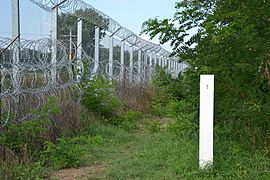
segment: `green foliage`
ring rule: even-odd
[[[46,140],[42,135],[42,133],[44,133],[48,130],[44,128],[44,126],[49,124],[52,122],[44,120],[39,120],[41,121],[26,121],[19,124],[11,124],[4,133],[1,134],[0,139],[0,143],[4,145],[14,152],[15,153],[19,153],[17,154],[23,153],[24,149],[26,149],[30,151],[37,151],[41,149],[43,144]]]
[[[30,120],[19,123],[15,123],[13,122],[4,127],[0,135],[0,146],[3,150],[2,152],[8,157],[14,159],[12,160],[7,159],[0,157],[0,163],[2,163],[2,167],[0,167],[0,171],[4,178],[19,179],[40,179],[49,173],[44,169],[44,163],[45,159],[42,157],[42,153],[45,143],[50,139],[45,135],[50,132],[48,128],[52,123],[51,116],[58,114],[61,112],[58,106],[58,102],[56,98],[50,97],[45,105],[39,110],[34,111],[34,118]]]
[[[125,156],[119,156],[116,160],[112,162],[110,167],[103,177],[105,179],[188,179],[251,179],[269,179],[270,176],[269,171],[270,166],[269,162],[269,158],[262,155],[254,151],[250,151],[242,147],[237,142],[225,140],[227,138],[223,136],[219,136],[215,140],[214,165],[210,168],[206,170],[199,170],[198,153],[198,139],[197,132],[198,126],[189,123],[192,121],[184,119],[193,119],[195,114],[189,116],[186,114],[185,116],[179,117],[175,125],[181,123],[181,126],[177,127],[170,127],[169,131],[157,129],[154,133],[138,136],[137,140],[127,147]]]
[[[242,0],[238,1],[207,0],[197,1],[182,0],[176,3],[176,12],[173,18],[161,20],[157,19],[151,19],[144,24],[145,26],[144,32],[149,33],[152,38],[159,35],[161,43],[170,42],[174,47],[174,53],[179,55],[180,60],[190,64],[184,75],[179,78],[180,85],[176,88],[181,90],[181,97],[191,104],[189,109],[192,113],[198,111],[199,93],[199,75],[204,74],[215,74],[215,119],[216,125],[229,129],[227,137],[237,141],[249,148],[256,148],[265,149],[269,148],[270,137],[269,130],[270,126],[269,115],[270,89],[269,84],[270,80],[269,69],[270,54],[269,56],[270,43],[268,40],[270,37],[269,29],[270,25],[270,14],[269,12],[270,4],[265,1]],[[191,33],[197,32],[192,36],[187,37]],[[174,84],[171,82],[165,81],[169,84]]]
[[[150,108],[150,113],[155,116],[162,117],[166,116],[166,110],[167,110],[165,105],[163,105],[160,103],[153,102]]]
[[[1,144],[8,148],[16,154],[20,154],[27,150],[31,154],[39,151],[43,149],[44,142],[48,139],[43,135],[48,131],[47,127],[53,122],[48,118],[53,114],[58,114],[61,112],[57,105],[57,99],[52,97],[48,99],[48,102],[41,109],[34,112],[35,116],[33,120],[28,121],[24,121],[21,123],[13,123],[6,127],[3,131],[0,136],[0,144]]]
[[[183,84],[180,77],[174,79],[166,70],[166,68],[158,67],[156,67],[152,80],[153,84],[157,90],[153,98],[152,105],[151,103],[150,113],[156,116],[162,117],[167,116],[171,117],[175,117],[178,113],[182,105],[181,105],[180,101],[183,97],[183,93],[182,86]]]
[[[121,107],[121,103],[120,99],[116,96],[114,83],[102,76],[95,76],[90,80],[86,81],[83,86],[84,91],[83,95],[82,100],[83,105],[90,111],[97,113],[106,118],[114,116],[119,108]]]
[[[143,119],[143,114],[140,112],[130,111],[129,111],[122,113],[123,114],[117,116],[110,119],[110,123],[117,126],[122,129],[128,131],[133,130],[137,128],[137,123]]]
[[[182,85],[181,80],[181,76],[176,78],[172,78],[171,74],[167,71],[167,68],[163,68],[158,66],[155,69],[154,74],[152,78],[152,83],[158,88],[160,88],[158,93],[162,93],[160,94],[164,96],[156,95],[162,99],[159,100],[164,102],[167,103],[169,99],[181,100],[183,96]]]
[[[46,142],[46,146],[45,151],[49,159],[49,164],[55,169],[60,169],[73,167],[77,167],[83,164],[82,157],[84,154],[85,149],[82,147],[82,143],[86,143],[81,140],[82,139],[74,138],[76,139],[70,138],[58,138],[56,144],[50,142]]]
[[[0,179],[4,179],[8,177],[10,179],[22,180],[31,179],[40,180],[47,176],[48,174],[48,172],[46,168],[44,168],[44,164],[43,163],[38,161],[30,165],[20,164],[14,165],[16,166],[3,165],[0,169]]]
[[[148,125],[147,128],[151,133],[155,133],[161,131],[161,123],[158,121],[148,121]]]

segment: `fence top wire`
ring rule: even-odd
[[[74,15],[79,18],[83,19],[99,27],[101,27],[118,37],[124,40],[132,46],[136,46],[142,50],[148,50],[166,58],[170,58],[172,60],[177,61],[177,57],[170,57],[171,53],[163,48],[159,45],[143,39],[138,36],[131,31],[121,25],[116,21],[109,16],[90,5],[81,0],[29,0],[48,12],[52,11],[53,8],[57,6],[62,12]],[[82,13],[75,13],[80,11]],[[97,14],[94,17],[93,14]]]

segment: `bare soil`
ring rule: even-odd
[[[90,166],[77,168],[73,168],[60,170],[56,172],[52,175],[50,179],[52,180],[56,179],[61,180],[88,180],[92,178],[90,177],[97,179],[101,179],[102,173],[106,168],[108,163],[104,162],[98,162],[100,163],[96,163]]]

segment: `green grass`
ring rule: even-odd
[[[215,155],[214,166],[208,169],[203,171],[198,168],[198,142],[196,136],[180,136],[170,131],[165,129],[152,133],[148,131],[145,133],[135,133],[131,134],[118,129],[114,129],[113,136],[110,136],[110,141],[117,142],[114,146],[100,146],[97,151],[103,153],[107,158],[112,158],[108,168],[102,175],[103,179],[187,179],[270,179],[270,159],[257,152],[253,152],[244,149],[236,143],[231,141],[224,141],[221,139],[215,142]],[[122,142],[118,141],[120,137]]]
[[[122,128],[107,123],[95,122],[90,123],[81,133],[74,137],[66,138],[62,138],[59,142],[52,146],[53,150],[49,151],[50,157],[54,157],[55,162],[51,162],[49,169],[58,168],[53,165],[66,165],[66,167],[70,167],[91,166],[97,163],[105,164],[106,168],[100,171],[98,175],[94,175],[88,179],[192,179],[270,179],[270,158],[263,155],[263,154],[245,149],[235,142],[227,140],[221,137],[215,139],[215,154],[214,165],[207,170],[202,171],[198,167],[198,139],[196,131],[192,133],[188,132],[175,133],[172,128],[165,128],[171,125],[172,119],[148,119],[150,117],[135,121],[137,130],[127,131]],[[43,167],[39,165],[34,169],[25,167],[17,168],[20,175],[23,169],[26,174],[23,178],[33,177],[39,177],[43,174],[41,170]],[[76,162],[69,162],[72,158],[76,158]],[[83,151],[76,153],[78,147]],[[35,176],[35,173],[40,174],[39,176]],[[64,158],[57,158],[58,156]]]
[[[214,165],[207,170],[200,170],[198,167],[198,143],[197,136],[185,134],[180,135],[174,133],[166,128],[162,128],[158,131],[151,131],[151,125],[148,119],[148,123],[140,124],[140,126],[150,126],[135,132],[128,132],[114,126],[96,123],[89,127],[85,134],[97,137],[102,137],[102,142],[93,146],[90,144],[87,145],[89,150],[85,157],[89,166],[94,162],[104,162],[108,163],[107,169],[95,178],[109,179],[270,179],[270,158],[262,155],[262,154],[244,149],[236,143],[231,141],[224,141],[222,138],[215,141],[215,154]],[[162,125],[165,122],[157,123]]]

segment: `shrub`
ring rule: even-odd
[[[28,121],[24,121],[21,123],[13,123],[4,128],[0,136],[0,144],[1,144],[8,148],[14,153],[18,155],[26,151],[30,153],[37,152],[43,149],[44,142],[47,140],[43,133],[49,132],[48,131],[47,127],[53,122],[49,119],[51,115],[60,113],[60,109],[57,106],[57,98],[50,97],[45,105],[38,111],[37,109],[34,113],[36,118]]]
[[[56,144],[49,142],[46,143],[45,153],[46,153],[49,159],[49,164],[55,169],[60,169],[64,168],[77,167],[81,165],[82,165],[82,157],[84,153],[84,149],[79,142],[74,141],[74,139],[70,138],[58,138]]]
[[[137,125],[137,121],[138,121],[143,118],[143,114],[140,112],[130,111],[129,111],[122,113],[122,114],[112,118],[110,121],[110,123],[119,127],[123,129],[123,130],[127,130],[127,131],[136,129]]]
[[[155,116],[161,117],[165,115],[166,115],[166,113],[165,106],[160,103],[157,103],[153,102],[150,108],[150,113]]]
[[[93,112],[97,113],[106,118],[110,117],[116,114],[118,109],[121,107],[121,103],[120,99],[116,96],[115,89],[115,87],[113,83],[102,76],[95,76],[91,79],[86,81],[83,86],[84,91],[82,99],[82,102],[85,107],[92,112]]]
[[[48,175],[48,172],[46,168],[44,168],[43,163],[38,161],[30,165],[18,164],[11,166],[8,164],[3,163],[1,168],[0,169],[0,179],[14,179],[18,180],[33,179],[37,180],[42,179]]]

